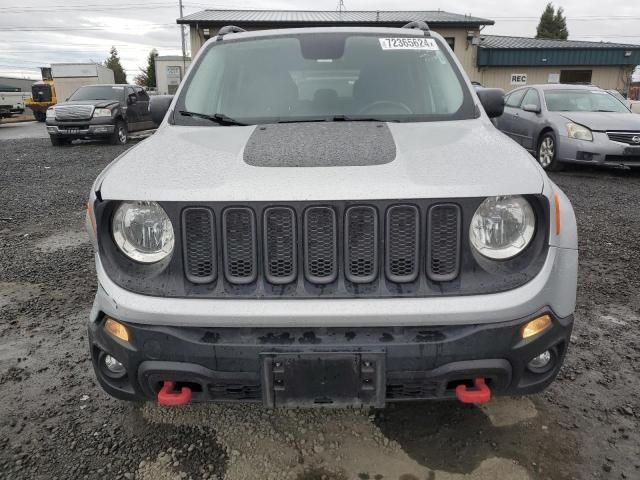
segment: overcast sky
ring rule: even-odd
[[[40,78],[38,66],[45,66],[51,63],[104,61],[111,45],[115,45],[119,52],[130,82],[144,63],[149,50],[154,47],[163,55],[181,53],[179,27],[174,23],[178,17],[178,0],[20,0],[0,0],[0,75]],[[456,2],[403,0],[390,1],[374,0],[343,0],[347,10],[442,10],[494,19],[497,25],[485,29],[484,33],[508,35],[534,36],[538,19],[548,0],[520,0],[508,2],[495,0],[460,0]],[[640,1],[636,0],[564,0],[555,4],[564,7],[571,39],[640,44]],[[230,9],[266,9],[335,10],[339,0],[265,0],[261,1],[241,0],[234,2],[230,0],[184,0],[185,15],[207,8]]]

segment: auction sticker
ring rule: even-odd
[[[379,40],[383,50],[425,50],[438,51],[439,49],[437,42],[434,39],[428,38],[399,37],[401,38],[380,38]]]

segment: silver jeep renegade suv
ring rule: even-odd
[[[175,98],[157,97],[150,108],[154,117],[164,119],[156,134],[116,159],[95,181],[88,204],[87,225],[94,242],[99,286],[89,323],[90,350],[97,377],[106,392],[122,400],[156,400],[162,405],[181,405],[193,401],[254,401],[269,407],[352,406],[382,407],[392,401],[453,398],[468,403],[483,403],[494,395],[540,392],[554,380],[565,356],[573,323],[578,263],[576,221],[570,202],[527,152],[493,127],[490,118],[503,112],[503,91],[474,88],[443,38],[418,21],[403,28],[314,28],[248,32],[226,26],[201,49]]]

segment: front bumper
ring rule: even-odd
[[[579,140],[566,137],[560,137],[559,144],[558,159],[563,162],[615,166],[640,167],[640,146],[634,146],[610,140],[606,133],[598,132],[593,132],[594,141],[589,141]]]
[[[47,133],[51,136],[69,138],[78,138],[99,137],[108,136],[114,133],[115,125],[109,124],[100,124],[98,125],[90,125],[74,126],[70,125],[62,127],[51,125],[46,125]]]
[[[484,377],[495,395],[518,395],[536,393],[547,387],[557,375],[567,350],[574,317],[559,318],[554,316],[551,327],[529,340],[521,340],[522,327],[528,321],[548,311],[542,311],[525,318],[503,323],[441,327],[335,328],[257,328],[253,329],[162,327],[127,323],[130,343],[117,340],[104,330],[104,317],[90,323],[89,334],[93,364],[100,384],[112,396],[126,400],[154,400],[164,380],[191,387],[194,401],[238,401],[261,402],[270,407],[371,405],[382,408],[386,402],[455,398],[455,386],[470,383],[474,378]],[[293,380],[276,367],[293,356],[297,358],[328,359],[353,359],[359,364],[373,365],[369,377],[363,369],[362,378],[369,378],[360,395],[318,400],[315,390],[320,382],[316,375],[299,375]],[[127,376],[115,380],[105,373],[101,361],[106,352],[125,365]],[[543,373],[534,373],[526,368],[529,361],[546,350],[552,351],[553,363]],[[344,363],[335,363],[325,372],[328,378],[339,379],[345,375]],[[287,388],[299,391],[294,400],[286,396]],[[377,398],[367,398],[367,393],[376,391]],[[345,389],[353,387],[345,382]]]

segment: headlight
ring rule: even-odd
[[[122,252],[134,261],[147,264],[158,262],[166,258],[172,253],[174,246],[174,232],[171,221],[161,206],[154,202],[125,202],[118,207],[112,220],[112,229],[114,241]]]
[[[567,123],[566,126],[568,137],[571,138],[583,140],[588,141],[593,141],[593,136],[591,130],[581,125],[573,123]]]
[[[111,117],[112,113],[111,109],[105,108],[95,108],[94,111],[93,116],[94,118],[99,117]]]
[[[528,246],[532,239],[535,231],[535,214],[529,202],[521,196],[488,197],[477,209],[471,221],[470,236],[470,243],[480,254],[494,260],[504,260],[512,258],[518,255]]]
[[[50,108],[46,110],[46,118],[50,119],[54,119],[56,118],[55,109],[51,108]]]

